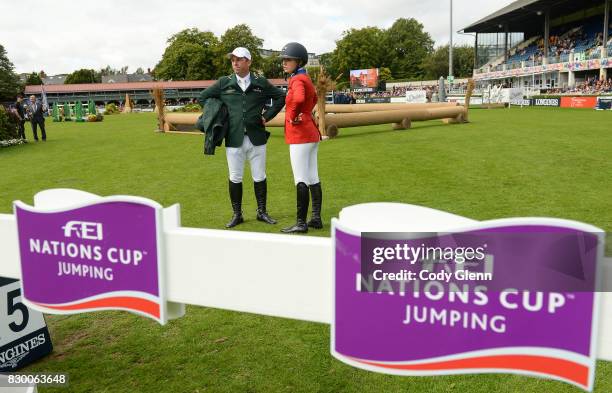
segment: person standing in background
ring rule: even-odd
[[[17,113],[19,117],[18,126],[18,130],[19,138],[24,140],[25,141],[26,140],[25,133],[25,122],[26,112],[23,101],[23,96],[24,95],[20,94],[17,96],[17,100],[15,106]]]
[[[30,119],[32,127],[34,137],[35,141],[38,141],[37,127],[40,126],[42,140],[46,142],[46,135],[44,113],[47,110],[42,103],[38,102],[35,95],[30,95],[30,105],[29,107],[31,115]]]

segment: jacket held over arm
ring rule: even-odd
[[[244,135],[248,135],[253,145],[257,146],[265,144],[269,135],[262,121],[262,117],[267,121],[275,117],[285,104],[285,93],[280,89],[275,87],[264,77],[251,73],[249,86],[244,93],[239,86],[235,74],[222,77],[214,84],[203,91],[200,96],[200,102],[204,107],[208,98],[218,98],[226,105],[229,113],[229,131],[225,139],[225,147],[238,147],[242,146]],[[263,113],[265,105],[272,98],[272,106]]]

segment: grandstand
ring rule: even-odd
[[[474,78],[480,86],[495,84],[511,87],[532,88],[546,92],[563,93],[601,93],[612,92],[612,47],[610,20],[610,0],[585,0],[581,1],[561,0],[518,0],[461,30],[465,33],[475,33],[475,61]],[[524,37],[518,42],[511,40],[518,36]]]

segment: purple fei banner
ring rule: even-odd
[[[546,377],[570,383],[587,390],[592,390],[594,381],[596,333],[598,319],[597,266],[603,255],[603,237],[580,226],[551,225],[549,221],[513,219],[479,223],[462,234],[443,234],[436,240],[416,233],[412,243],[424,253],[427,245],[449,247],[450,251],[462,249],[461,262],[456,263],[457,253],[449,252],[447,260],[423,276],[411,268],[401,269],[395,251],[365,254],[379,244],[383,250],[390,247],[393,239],[384,235],[377,239],[364,239],[364,234],[343,227],[340,222],[334,220],[335,268],[334,282],[335,302],[331,347],[332,355],[345,363],[367,370],[399,375],[432,375],[478,373],[513,373]],[[472,258],[495,263],[473,271],[492,273],[478,276],[474,281],[464,280],[465,272],[454,276],[448,266],[464,265],[466,245],[470,249]],[[539,271],[558,275],[562,283],[555,286],[550,279],[534,282],[523,269],[537,259]],[[575,273],[566,269],[569,262],[567,255],[576,256],[576,264],[582,267],[579,285]],[[531,242],[523,235],[543,231],[549,243]],[[575,242],[558,241],[558,235],[573,232],[582,240]],[[378,266],[389,265],[374,274],[374,269],[364,268],[362,257]],[[546,288],[563,288],[568,284],[562,280],[570,280],[572,290],[556,292]],[[507,265],[500,262],[519,260],[524,264]],[[420,271],[433,265],[425,263],[419,266]],[[522,282],[517,278],[513,284],[512,277],[529,278]],[[392,281],[401,276],[402,283]],[[517,248],[517,238],[523,248]],[[384,272],[390,274],[381,279]]]
[[[27,305],[44,312],[61,314],[110,309],[126,310],[152,318],[163,324],[167,322],[161,243],[161,206],[147,199],[132,197],[107,197],[78,207],[50,211],[28,206],[19,201],[13,203],[18,229],[22,279],[22,295]]]

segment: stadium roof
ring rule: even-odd
[[[76,84],[44,85],[45,93],[61,93],[84,92],[122,91],[141,90],[151,90],[155,88],[168,89],[203,89],[212,85],[217,80],[203,80],[199,81],[177,81],[155,82],[140,82],[118,83],[104,83]],[[25,89],[25,94],[41,94],[41,85],[28,85]],[[270,83],[276,86],[288,85],[284,79],[269,79]]]
[[[550,9],[550,19],[568,15],[568,14],[597,6],[603,6],[605,0],[582,0],[578,1],[568,0],[518,0],[495,12],[462,29],[463,32],[491,33],[505,31],[505,24],[507,23],[509,32],[527,32],[543,30],[544,18],[544,13],[546,9]]]

